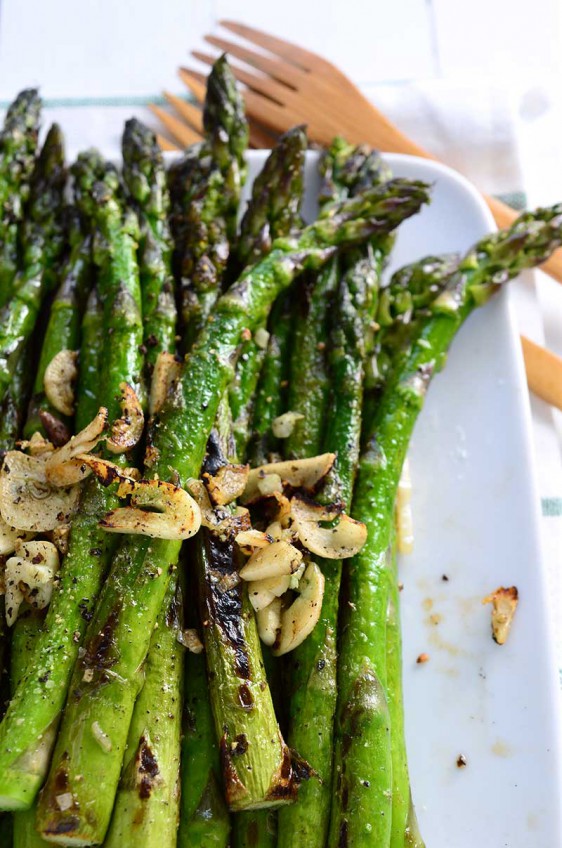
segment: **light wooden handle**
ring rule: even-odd
[[[562,410],[562,359],[551,352],[544,349],[522,335],[521,340],[528,385],[531,391],[542,399]]]

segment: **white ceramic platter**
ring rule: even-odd
[[[519,346],[510,312],[508,292],[504,292],[470,318],[455,341],[445,371],[435,378],[415,432],[411,453],[415,550],[401,561],[406,724],[413,792],[427,848],[555,848],[562,845],[560,806],[561,797],[557,683],[547,615],[545,577],[538,535],[538,504],[531,459],[528,400]],[[387,156],[395,175],[433,182],[432,204],[400,229],[391,267],[395,268],[430,253],[464,250],[494,227],[491,215],[471,185],[446,167],[407,156]],[[491,641],[490,610],[480,600],[500,585],[519,587],[520,602],[510,639],[502,648]],[[308,154],[305,215],[311,217],[318,188],[317,155]],[[253,178],[266,154],[250,152],[250,173]],[[415,662],[421,652],[429,653],[430,661],[420,666]],[[468,765],[458,769],[457,758],[463,754]]]

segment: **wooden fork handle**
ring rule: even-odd
[[[530,390],[540,398],[562,410],[562,359],[551,352],[539,346],[522,335],[521,340],[528,385]]]

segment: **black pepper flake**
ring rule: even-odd
[[[463,768],[467,766],[467,761],[466,757],[462,754],[460,754],[456,760],[456,764],[458,768]]]

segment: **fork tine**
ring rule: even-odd
[[[292,123],[298,123],[300,115],[295,121],[295,112],[293,109],[290,115],[283,106],[272,101],[253,91],[247,90],[243,94],[246,106],[246,111],[248,116],[261,124],[269,131],[273,131],[277,133],[281,133],[287,130],[288,126]]]
[[[172,135],[181,145],[185,147],[191,144],[201,141],[201,135],[197,133],[177,118],[170,114],[160,107],[150,103],[149,107],[152,112],[157,116]]]
[[[168,139],[168,138],[161,134],[157,133],[156,138],[159,145],[162,150],[168,152],[178,152],[182,149],[176,145]]]
[[[202,112],[197,106],[182,99],[182,98],[165,91],[164,92],[164,97],[176,111],[193,129],[199,133],[203,133],[202,116]]]
[[[299,81],[302,77],[302,71],[291,64],[264,56],[239,44],[208,34],[205,39],[208,43],[250,65],[281,82],[294,88],[298,87]]]
[[[241,23],[229,20],[219,20],[220,25],[226,29],[264,48],[272,53],[290,61],[306,70],[311,70],[315,65],[324,64],[325,60],[318,55],[283,39],[271,35],[263,31]]]
[[[204,103],[206,92],[206,77],[198,72],[181,66],[178,70],[178,75],[182,81],[200,103]]]
[[[249,122],[250,144],[253,148],[264,149],[271,149],[275,143],[275,138],[271,135],[263,128],[251,121]]]

